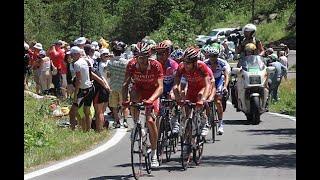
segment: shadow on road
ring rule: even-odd
[[[90,180],[125,180],[134,179],[133,175],[129,174],[131,175],[123,175],[107,176],[103,176],[87,179]]]
[[[276,144],[274,144],[268,145],[260,146],[256,149],[271,150],[296,150],[296,143],[280,143]]]
[[[244,130],[241,132],[248,132],[253,134],[251,135],[296,135],[296,128],[286,128],[284,129],[258,129]]]
[[[292,153],[290,154],[284,154],[268,155],[264,154],[256,155],[244,155],[237,156],[233,155],[227,156],[204,156],[202,159],[201,166],[227,166],[232,165],[247,166],[251,166],[267,168],[288,168],[295,169],[296,167],[296,153]]]
[[[229,125],[250,125],[250,123],[246,120],[223,120],[223,123]]]

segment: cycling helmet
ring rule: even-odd
[[[210,48],[210,45],[206,45],[202,47],[201,50],[203,53],[207,53],[209,48]]]
[[[135,49],[137,54],[146,54],[144,55],[149,54],[150,50],[150,46],[146,43],[140,42],[138,42]]]
[[[184,52],[184,56],[183,56],[185,60],[183,61],[188,62],[196,62],[198,59],[200,55],[200,49],[192,47],[188,47]]]
[[[163,42],[161,42],[154,48],[157,49],[168,49],[171,47],[169,45]]]
[[[216,48],[212,47],[209,47],[207,51],[208,54],[211,55],[218,55],[220,52],[220,50]]]
[[[249,43],[245,45],[245,51],[255,51],[257,49],[255,44],[251,43]]]
[[[183,50],[182,49],[178,49],[174,51],[173,51],[170,56],[171,56],[171,58],[175,59],[179,59],[183,57]]]

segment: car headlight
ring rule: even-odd
[[[261,84],[261,77],[259,76],[250,76],[249,79],[250,84]]]

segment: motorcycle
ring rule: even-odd
[[[258,55],[251,55],[247,56],[240,60],[240,68],[232,68],[231,74],[234,78],[231,78],[231,96],[232,102],[237,111],[242,111],[246,116],[248,122],[256,125],[260,123],[260,115],[267,111],[267,107],[269,99],[268,80],[269,75],[275,71],[275,67],[267,67],[264,62],[262,57]]]

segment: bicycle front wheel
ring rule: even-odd
[[[186,125],[185,131],[183,135],[182,135],[180,139],[181,139],[181,160],[182,166],[184,170],[187,170],[188,167],[191,159],[192,153],[191,145],[192,133],[192,126],[191,119],[189,119]]]
[[[136,180],[137,179],[142,176],[143,160],[142,144],[141,131],[139,127],[137,127],[133,133],[135,134],[131,140],[131,163],[133,175],[134,176]]]

